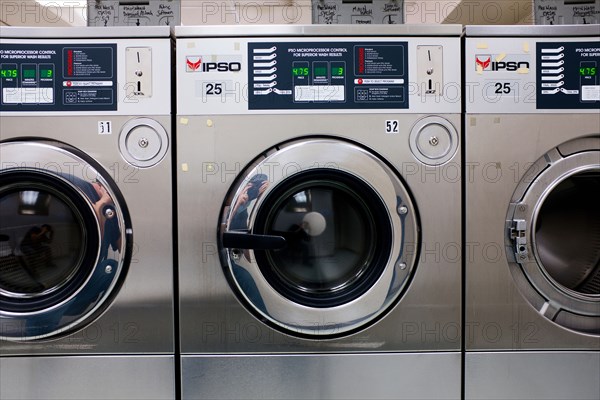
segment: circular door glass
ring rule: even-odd
[[[355,144],[328,138],[310,138],[283,144],[251,165],[233,187],[224,204],[219,234],[222,259],[225,273],[241,302],[262,321],[289,334],[323,338],[345,335],[367,327],[391,310],[409,284],[416,263],[417,253],[411,249],[419,245],[416,209],[404,184],[387,164],[371,153]]]
[[[595,171],[575,174],[560,182],[546,197],[538,212],[535,229],[535,240],[537,253],[543,268],[549,277],[560,286],[568,290],[584,295],[600,296],[600,207],[598,207],[600,196],[600,171]]]
[[[71,183],[47,173],[27,171],[3,172],[0,179],[0,295],[3,310],[15,312],[30,312],[47,309],[70,297],[82,287],[95,267],[100,243],[95,212],[88,202],[88,195],[92,201],[100,197],[95,188],[101,183],[88,183],[70,176],[71,181],[80,183],[87,192],[84,196]]]
[[[63,336],[88,324],[103,312],[117,293],[125,277],[131,253],[131,224],[123,199],[114,182],[96,162],[80,151],[63,143],[41,140],[0,142],[3,163],[0,169],[0,339],[14,341],[42,340],[46,338]]]
[[[36,297],[55,291],[66,285],[77,274],[86,249],[86,235],[82,216],[69,199],[53,190],[35,186],[26,188],[7,190],[0,195],[0,208],[2,216],[0,226],[0,290],[9,296],[20,297]]]
[[[346,303],[360,296],[373,285],[385,267],[390,250],[391,227],[383,203],[370,187],[345,173],[328,171],[307,173],[297,177],[273,191],[261,208],[255,226],[261,234],[284,237],[286,244],[285,248],[256,252],[257,262],[264,276],[281,295],[299,304],[315,307],[330,307]]]

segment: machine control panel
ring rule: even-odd
[[[1,43],[0,48],[0,111],[117,111],[117,59],[116,44],[21,44]]]
[[[269,37],[178,37],[176,49],[177,113],[186,115],[285,114],[337,113],[342,114],[365,113],[430,113],[433,108],[438,113],[459,113],[461,108],[461,49],[459,36],[389,36],[323,37],[295,36]],[[393,125],[394,121],[390,121],[390,132],[394,132]]]
[[[400,109],[409,107],[408,85],[409,83],[407,54],[408,42],[397,42],[278,42],[273,45],[264,42],[248,44],[248,105],[250,110],[313,109]]]
[[[467,113],[512,113],[521,114],[541,112],[546,113],[569,113],[577,110],[583,113],[593,113],[600,109],[600,80],[597,75],[600,64],[600,46],[597,38],[589,36],[581,37],[517,37],[505,36],[489,37],[469,36],[467,31],[464,65],[466,97],[465,107]]]
[[[571,108],[575,109],[590,108],[598,108],[600,101],[600,83],[598,77],[600,65],[600,45],[596,42],[578,42],[574,43],[556,42],[542,42],[537,44],[537,105],[537,109],[550,109]]]

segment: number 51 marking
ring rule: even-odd
[[[112,132],[111,121],[98,121],[98,134],[101,135],[108,135],[112,134]]]

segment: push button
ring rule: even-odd
[[[158,163],[164,156],[168,148],[168,137],[164,128],[157,122],[148,118],[139,118],[128,122],[124,125],[119,138],[119,147],[123,158],[133,165],[139,167],[149,167]]]
[[[420,161],[429,165],[439,165],[445,163],[453,157],[458,147],[459,138],[457,132],[450,122],[440,117],[427,117],[418,121],[412,129],[410,135],[410,149],[414,156]]]
[[[452,138],[449,131],[444,126],[434,123],[424,126],[417,134],[416,144],[417,144],[418,151],[426,157],[432,160],[437,160],[443,158],[451,150]]]
[[[133,158],[140,161],[148,161],[155,157],[159,153],[162,146],[160,135],[153,128],[143,125],[134,128],[127,134],[126,143],[126,148]]]

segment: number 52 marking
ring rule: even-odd
[[[386,120],[385,123],[385,132],[388,133],[399,133],[399,124],[398,120]]]

